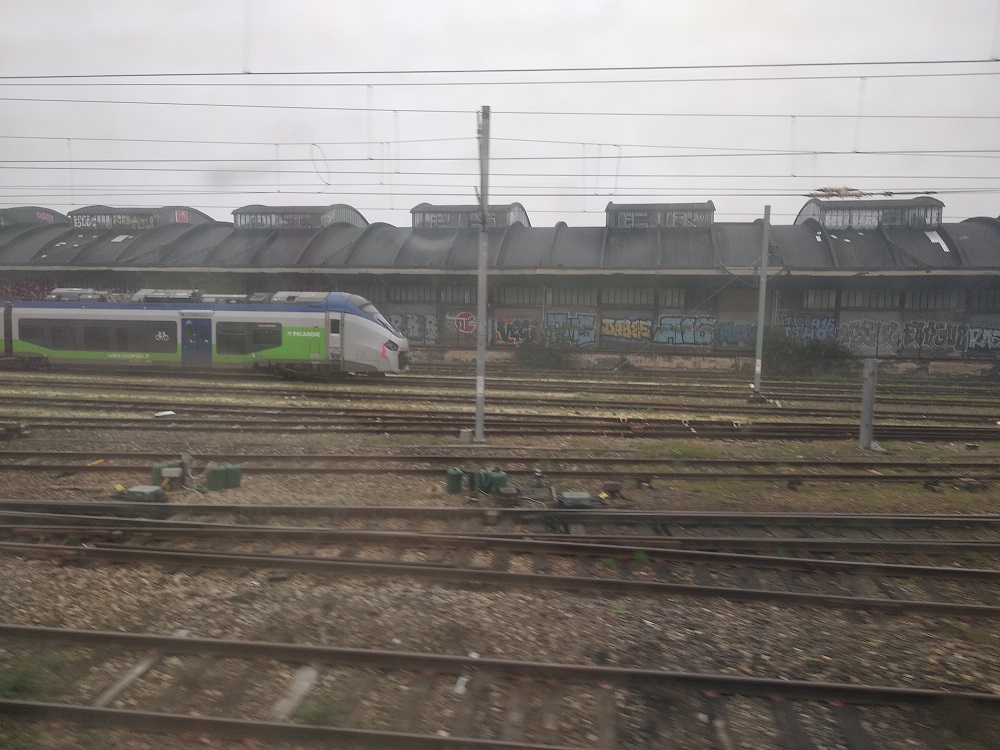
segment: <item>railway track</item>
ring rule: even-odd
[[[570,397],[524,395],[522,382],[519,388],[513,384],[510,393],[495,392],[494,398],[502,402],[514,402],[520,407],[542,407],[556,409],[601,407],[627,397],[627,411],[650,415],[676,414],[735,415],[748,420],[773,416],[828,419],[856,417],[861,404],[845,397],[833,399],[837,407],[822,407],[799,404],[791,394],[765,402],[748,402],[743,393],[716,404],[704,397],[686,398],[664,393],[654,399],[644,398],[631,389],[573,390],[564,386],[541,386],[547,393],[570,392]],[[204,386],[172,387],[170,401],[87,398],[64,395],[0,395],[0,404],[50,408],[107,410],[110,405],[117,410],[156,411],[167,409],[180,410],[193,414],[219,411],[219,405],[195,401],[183,401],[175,394],[186,393],[204,395]],[[932,405],[920,404],[918,399],[895,400],[887,397],[879,400],[879,415],[886,419],[969,423],[995,422],[1000,413],[984,414],[981,405],[967,397],[949,402],[934,399]],[[239,388],[213,391],[219,397],[247,399],[299,399],[311,401],[334,401],[338,410],[352,411],[344,403],[359,398],[358,390],[317,391],[313,390]],[[412,403],[416,398],[423,404],[434,404],[440,411],[452,406],[469,406],[469,393],[438,392],[409,388],[376,390],[360,389],[362,395],[383,402]],[[241,409],[265,416],[280,411],[306,417],[322,417],[330,413],[330,406],[307,407],[283,403],[279,406],[247,405]],[[140,384],[124,384],[122,392],[138,390],[162,393],[163,388]],[[106,391],[107,386],[87,385],[68,387],[73,390],[96,389]],[[442,389],[442,383],[436,383],[437,391]],[[600,396],[602,400],[595,402],[593,396]]]
[[[412,388],[419,390],[440,389],[468,390],[474,387],[474,370],[457,365],[439,367],[425,363],[417,373],[391,374],[383,378],[356,377],[322,383],[301,381],[292,386],[283,385],[270,376],[243,372],[134,371],[114,379],[128,390],[159,392],[165,389],[164,381],[171,392],[203,392],[207,386],[234,393],[334,397],[339,394]],[[648,394],[651,389],[682,397],[747,399],[748,376],[717,376],[707,372],[688,373],[647,371],[622,375],[592,371],[541,371],[491,366],[486,382],[491,389],[523,391],[527,388],[556,393]],[[879,399],[914,403],[939,402],[949,405],[960,405],[995,397],[1000,383],[972,378],[964,380],[881,376],[879,384]],[[860,380],[805,381],[801,379],[767,378],[763,390],[771,399],[843,402],[845,398],[860,400]],[[6,375],[4,381],[11,386],[64,387],[80,390],[100,390],[106,387],[108,372],[96,369],[93,376],[51,372],[27,376]]]
[[[859,750],[873,750],[890,738],[922,742],[936,730],[934,714],[962,704],[975,712],[996,712],[1000,696],[994,693],[683,672],[615,665],[537,663],[464,655],[349,649],[331,646],[209,639],[182,633],[167,635],[44,628],[0,624],[0,635],[11,645],[13,670],[39,663],[57,664],[47,695],[0,699],[0,711],[15,719],[57,721],[151,733],[194,734],[256,740],[336,743],[338,747],[423,748],[465,747],[545,750],[688,747],[693,746],[783,748],[845,746]]]
[[[969,487],[1000,480],[1000,469],[993,461],[860,461],[701,459],[656,458],[633,456],[574,455],[563,452],[494,451],[466,451],[365,454],[307,454],[211,453],[190,455],[195,464],[202,467],[211,462],[239,461],[244,471],[251,474],[362,474],[376,471],[420,475],[440,476],[445,468],[461,465],[467,468],[498,464],[511,476],[537,476],[544,464],[544,474],[551,478],[631,480],[646,484],[654,480],[718,481],[725,480],[785,482],[797,485],[806,482],[920,483],[932,489],[949,482]],[[0,471],[69,472],[115,472],[148,470],[149,462],[173,458],[168,453],[147,451],[40,451],[0,450]]]
[[[734,601],[766,601],[776,604],[993,618],[1000,615],[1000,570],[949,565],[936,566],[793,558],[788,551],[779,557],[668,548],[661,537],[658,545],[644,546],[642,539],[607,535],[599,542],[570,535],[524,535],[512,533],[457,534],[182,522],[28,512],[0,511],[0,538],[19,540],[0,542],[0,554],[52,559],[71,565],[95,561],[157,565],[180,568],[217,567],[281,569],[318,574],[429,578],[470,585],[600,591],[614,594],[719,597]],[[948,549],[963,552],[966,562],[1000,552],[1000,540],[958,543],[935,541],[928,546],[939,554]],[[963,523],[959,528],[987,526],[1000,530],[1000,518]],[[927,552],[927,545],[910,538],[905,550]],[[894,551],[891,544],[876,547],[883,555]]]
[[[33,430],[119,430],[239,432],[249,429],[262,433],[345,433],[364,434],[457,436],[461,430],[474,428],[473,415],[420,415],[368,410],[347,415],[305,420],[274,417],[263,421],[242,414],[237,418],[220,416],[199,418],[166,417],[160,418],[149,416],[142,418],[41,417],[29,415],[7,415]],[[610,417],[559,417],[543,418],[514,415],[486,415],[485,428],[492,437],[578,436],[662,439],[680,438],[770,440],[833,440],[858,439],[857,423],[830,424],[787,422],[747,423],[736,420],[713,421],[689,419],[652,420],[632,420]],[[1000,425],[961,426],[876,424],[873,434],[877,440],[930,441],[1000,441]]]

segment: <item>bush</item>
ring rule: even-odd
[[[528,368],[541,369],[564,369],[569,366],[571,348],[569,343],[563,337],[553,336],[541,341],[526,339],[519,344],[515,351],[515,360],[518,365]]]
[[[765,328],[763,347],[763,369],[771,374],[786,375],[842,374],[854,370],[858,360],[842,343],[835,339],[801,341],[788,338],[781,327]]]

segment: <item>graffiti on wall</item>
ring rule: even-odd
[[[652,341],[658,344],[687,345],[709,345],[714,342],[717,318],[713,316],[660,316]]]
[[[391,324],[403,333],[411,344],[424,345],[435,345],[438,341],[438,320],[436,315],[432,314],[407,313],[403,314],[393,314],[389,316]]]
[[[476,332],[478,323],[476,314],[464,311],[453,315],[447,315],[446,318],[459,334],[472,334]]]
[[[546,332],[551,340],[564,341],[575,347],[591,347],[597,345],[597,315],[590,313],[548,312],[546,318]]]
[[[753,323],[744,323],[724,322],[717,325],[717,333],[718,343],[725,346],[745,347],[756,343],[757,325]]]
[[[928,320],[892,321],[878,321],[866,319],[843,322],[837,329],[837,339],[854,353],[892,353],[902,351],[919,355],[939,353],[944,354],[965,351],[968,338],[968,327],[963,323]]]
[[[623,317],[621,318],[602,318],[601,325],[601,336],[602,342],[611,343],[647,343],[651,341],[653,328],[651,319],[636,319]]]
[[[836,336],[836,322],[833,316],[801,315],[795,315],[783,313],[780,316],[780,323],[787,338],[798,340],[818,340],[822,341]]]
[[[968,341],[968,351],[975,354],[990,353],[1000,353],[1000,329],[979,327],[969,327],[967,339]]]
[[[504,345],[518,345],[527,340],[536,340],[540,329],[540,319],[532,317],[526,318],[505,314],[499,314],[493,322],[492,329],[493,333],[492,338],[493,343]]]

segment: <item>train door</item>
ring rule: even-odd
[[[212,366],[212,318],[202,318],[182,317],[182,363],[183,367],[206,368]]]
[[[344,316],[340,313],[332,313],[329,315],[327,356],[330,362],[336,362],[341,368],[343,360]]]

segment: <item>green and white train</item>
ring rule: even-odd
[[[339,292],[283,292],[248,295],[208,294],[190,290],[145,290],[129,295],[85,289],[54,289],[44,300],[4,302],[3,320],[4,356],[29,364],[51,363],[203,369],[214,368],[251,368],[283,373],[330,375],[337,373],[385,374],[407,371],[410,359],[408,341],[365,297]]]

